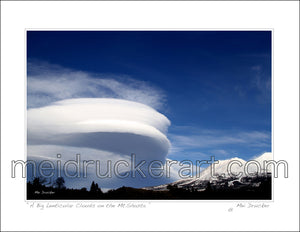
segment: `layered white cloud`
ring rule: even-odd
[[[45,160],[50,161],[53,165],[54,169],[52,178],[47,178],[48,183],[52,183],[57,177],[59,172],[65,178],[67,187],[72,188],[80,188],[84,187],[89,188],[92,181],[94,181],[100,185],[102,190],[105,189],[115,189],[123,186],[140,187],[155,186],[172,182],[180,179],[178,170],[183,167],[177,162],[170,164],[168,168],[162,160],[163,168],[163,176],[158,178],[151,176],[148,170],[149,166],[149,162],[145,163],[141,168],[147,177],[145,179],[136,171],[136,177],[132,177],[130,171],[131,160],[130,156],[118,154],[102,150],[87,148],[82,148],[69,146],[51,145],[28,145],[27,148],[28,156],[28,160],[35,161],[37,167]],[[78,163],[78,170],[80,174],[80,177],[69,178],[65,175],[64,166],[68,161]],[[119,173],[129,172],[129,176],[123,179],[116,176],[114,169],[115,164],[120,161],[124,161],[130,164],[128,167],[122,165],[118,167]],[[69,165],[67,169],[69,174],[74,176],[76,169],[74,165]],[[29,165],[28,172],[28,179],[32,181],[33,175],[33,171],[32,166]],[[109,165],[111,165],[111,177],[100,178],[99,175],[105,175],[109,169]],[[95,161],[99,162],[99,165],[94,163],[85,168],[84,161]],[[169,162],[173,162],[169,159],[165,159]],[[61,155],[58,158],[57,154]],[[58,171],[58,166],[61,171]],[[44,172],[48,174],[50,172]],[[36,171],[38,172],[38,167]]]
[[[76,147],[84,147],[112,152],[116,154],[127,155],[135,153],[139,159],[149,160],[154,159],[164,160],[169,150],[170,144],[166,136],[167,129],[171,122],[163,115],[150,107],[143,104],[125,100],[117,99],[95,98],[79,98],[60,101],[48,106],[39,108],[29,109],[27,113],[28,127],[28,145],[60,145]]]
[[[77,153],[81,155],[81,160],[100,160],[103,164],[109,161],[116,162],[121,159],[130,162],[130,157],[132,153],[136,154],[137,162],[144,159],[148,162],[155,160],[165,161],[170,147],[170,143],[166,135],[170,122],[165,116],[157,111],[164,109],[166,98],[163,91],[147,82],[135,79],[125,75],[92,73],[66,68],[44,62],[30,60],[28,64],[27,89],[27,158],[39,162],[43,160],[57,161],[56,153],[62,154],[62,161],[74,160]],[[101,180],[103,186],[110,188],[124,185],[137,187],[151,185],[151,178],[136,180],[111,179]],[[89,179],[82,179],[68,180],[67,185],[74,187],[88,186],[91,180],[96,180],[95,168],[89,171]],[[121,167],[121,171],[126,169],[125,167]],[[164,180],[159,180],[157,184]]]

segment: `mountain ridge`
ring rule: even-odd
[[[222,182],[221,180],[229,182],[230,185],[235,181],[241,182],[242,177],[250,177],[253,175],[246,175],[244,171],[245,166],[247,162],[254,161],[253,164],[248,166],[248,174],[259,175],[255,173],[258,171],[255,163],[258,163],[261,167],[261,172],[265,171],[263,165],[265,160],[272,160],[272,153],[266,152],[261,155],[250,160],[246,161],[238,157],[231,158],[226,160],[215,160],[219,163],[214,164],[215,166],[214,171],[214,175],[212,175],[211,168],[212,165],[210,165],[202,171],[200,172],[200,176],[186,178],[174,181],[172,183],[155,186],[141,188],[147,190],[155,190],[160,191],[167,190],[169,186],[177,186],[180,188],[205,188],[208,182],[218,182],[216,181]],[[232,174],[228,174],[228,167],[230,163],[231,165],[230,169]],[[268,167],[267,172],[271,172],[271,167]],[[242,175],[235,177],[235,175],[238,175],[241,171]]]

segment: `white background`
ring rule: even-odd
[[[118,230],[257,230],[299,230],[299,23],[299,2],[153,2],[6,2],[1,2],[1,157],[1,230],[12,230]],[[269,209],[243,209],[235,207],[237,202],[171,202],[153,202],[144,209],[50,209],[40,210],[36,208],[31,209],[24,200],[24,178],[11,179],[11,160],[24,159],[25,135],[25,39],[25,28],[38,29],[65,28],[82,29],[127,28],[158,29],[162,28],[187,29],[272,29],[274,33],[274,65],[273,72],[274,140],[273,149],[275,160],[285,159],[289,164],[289,178],[285,179],[282,174],[275,181],[275,193],[274,202],[269,202]],[[233,212],[227,212],[232,206]]]

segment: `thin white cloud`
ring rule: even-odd
[[[64,68],[60,66],[46,63],[36,62],[28,62],[27,95],[28,108],[44,106],[49,104],[55,101],[72,98],[84,98],[88,97],[101,98],[116,98],[129,100],[145,104],[156,109],[162,109],[165,104],[166,98],[165,94],[159,88],[155,87],[144,81],[136,80],[124,75],[118,75],[120,76],[105,74],[95,74]]]
[[[171,141],[180,147],[199,148],[210,148],[216,146],[222,145],[241,144],[246,144],[253,147],[261,147],[268,146],[270,141],[270,134],[268,133],[258,131],[240,132],[236,133],[223,131],[217,131],[213,130],[211,133],[206,131],[195,135],[194,134],[190,135],[186,135],[170,134]]]
[[[257,101],[260,103],[269,103],[271,98],[271,88],[272,90],[271,83],[271,76],[266,76],[264,73],[264,71],[260,65],[258,65],[252,67],[253,75],[254,75],[252,79],[251,85],[258,93],[256,96]]]
[[[229,154],[228,151],[226,151],[222,149],[214,149],[216,150],[212,150],[211,153],[213,154],[225,156]]]

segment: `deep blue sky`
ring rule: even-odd
[[[171,135],[190,136],[194,142],[198,135],[206,138],[210,136],[223,139],[227,136],[232,137],[236,135],[241,136],[246,133],[249,138],[255,139],[256,132],[263,133],[270,136],[264,143],[259,145],[259,137],[256,144],[232,143],[218,143],[205,147],[186,148],[185,152],[211,154],[213,150],[224,151],[223,155],[236,154],[246,159],[266,151],[271,151],[271,35],[270,31],[170,31],[136,31],[60,32],[30,31],[27,35],[27,55],[29,60],[37,60],[59,65],[76,70],[120,76],[127,75],[134,79],[146,81],[150,84],[158,87],[166,93],[167,99],[166,107],[160,111],[169,118],[173,125],[169,129],[171,141],[175,141]],[[186,145],[182,144],[181,148]]]

